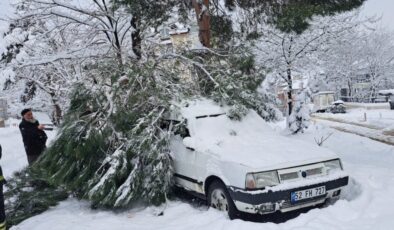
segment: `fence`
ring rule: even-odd
[[[344,96],[340,96],[340,100],[341,100],[345,102],[349,102],[366,103],[379,103],[388,102],[388,96],[384,96],[370,97],[354,97]]]

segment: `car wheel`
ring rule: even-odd
[[[207,197],[209,206],[210,206],[220,211],[227,212],[228,215],[230,219],[236,219],[238,215],[238,211],[235,206],[233,201],[230,196],[224,184],[218,181],[213,181],[209,187]]]

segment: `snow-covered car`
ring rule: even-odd
[[[331,106],[327,109],[327,112],[330,112],[335,114],[338,113],[346,113],[346,107],[343,101],[341,100],[336,100],[338,101],[334,101]]]
[[[390,109],[393,110],[394,110],[394,95],[391,95],[388,100],[389,100]]]
[[[391,110],[394,110],[394,89],[388,89],[386,90],[379,90],[378,93],[380,96],[384,96],[386,99],[386,100],[389,104]]]
[[[326,201],[339,199],[342,190],[348,183],[348,176],[343,170],[340,159],[335,153],[323,148],[277,134],[268,125],[256,112],[250,111],[241,121],[233,120],[228,117],[229,112],[225,107],[221,107],[208,100],[197,100],[180,109],[179,113],[171,116],[171,126],[176,125],[178,129],[171,141],[171,156],[175,173],[176,185],[181,187],[206,200],[210,206],[227,212],[230,218],[235,218],[241,212],[260,214],[266,214],[278,211],[285,212],[325,203]]]

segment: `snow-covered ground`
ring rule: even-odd
[[[13,119],[9,119],[6,123],[6,128],[0,128],[0,143],[2,147],[2,159],[0,160],[0,164],[2,167],[5,178],[11,177],[13,173],[22,169],[27,166],[27,159],[24,148],[21,134],[19,130],[19,124],[20,120]],[[48,140],[47,145],[56,135],[55,131],[46,131],[48,136]]]
[[[348,109],[346,113],[342,114],[322,113],[318,113],[314,115],[322,118],[329,118],[334,119],[340,121],[351,122],[366,126],[378,129],[387,129],[391,127],[394,129],[394,110],[384,109],[374,109],[357,108],[353,109]]]
[[[269,223],[260,223],[237,220],[230,221],[227,217],[213,209],[209,209],[204,206],[196,207],[191,204],[180,201],[170,201],[164,206],[159,207],[137,208],[120,213],[98,210],[90,210],[88,202],[78,200],[71,198],[46,212],[40,215],[31,218],[12,228],[14,230],[52,229],[56,230],[67,229],[110,229],[114,230],[129,229],[149,230],[158,229],[178,230],[189,229],[263,229],[268,230],[307,229],[332,229],[361,230],[365,229],[388,230],[394,226],[394,147],[362,137],[333,130],[317,123],[304,133],[293,137],[294,138],[313,143],[318,139],[332,133],[328,140],[323,143],[323,147],[330,149],[339,154],[343,161],[344,167],[351,176],[350,184],[343,194],[343,198],[334,204],[322,209],[313,209],[295,218],[279,224]],[[7,128],[0,129],[1,140],[3,148],[3,158],[0,162],[4,169],[6,176],[23,167],[27,164],[18,128],[12,126]],[[277,132],[281,132],[283,123],[273,125]],[[164,215],[156,215],[164,209]],[[349,120],[358,118],[349,116]]]

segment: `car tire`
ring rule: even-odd
[[[209,187],[207,197],[208,205],[220,211],[227,212],[228,216],[231,219],[237,219],[239,214],[232,199],[229,194],[227,189],[223,183],[219,181],[216,180],[211,183]]]

